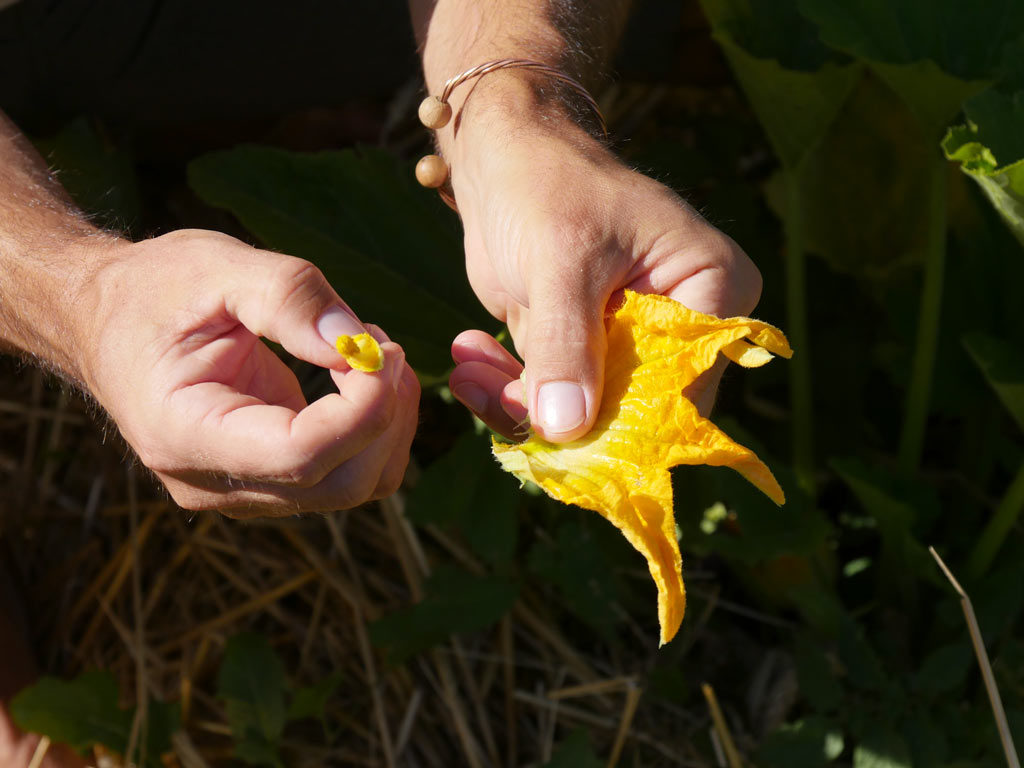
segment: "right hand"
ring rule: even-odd
[[[79,299],[71,334],[85,386],[110,415],[143,464],[154,472],[180,507],[193,510],[217,509],[231,516],[281,515],[348,508],[394,493],[403,478],[416,425],[419,385],[400,348],[374,326],[363,326],[313,265],[300,259],[256,249],[221,233],[184,229],[140,243],[94,239],[86,247],[96,266]],[[329,370],[338,391],[307,404],[295,375],[259,337],[279,342],[293,356]],[[386,364],[377,374],[351,370],[333,346],[337,334],[356,334],[366,330],[380,341]]]

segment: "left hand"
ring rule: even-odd
[[[733,240],[709,224],[670,189],[622,164],[605,148],[567,120],[559,126],[543,120],[510,125],[479,109],[480,119],[466,121],[453,143],[453,184],[464,226],[468,278],[479,299],[494,316],[507,323],[519,354],[525,361],[525,392],[518,379],[523,367],[491,337],[481,331],[467,331],[456,337],[451,350],[457,365],[449,381],[453,394],[495,430],[511,437],[528,413],[533,431],[550,442],[566,442],[583,436],[594,424],[602,394],[606,345],[605,312],[615,307],[624,289],[666,295],[695,310],[721,316],[751,314],[760,296],[761,278],[757,268]],[[686,393],[704,413],[710,409],[721,368]]]

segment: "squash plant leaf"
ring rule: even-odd
[[[511,608],[518,595],[519,589],[517,585],[501,578],[490,576],[476,576],[453,567],[444,567],[436,569],[425,585],[426,597],[419,603],[386,616],[370,625],[369,632],[373,644],[386,650],[389,663],[398,664],[420,651],[443,641],[453,634],[482,630],[494,624]]]
[[[971,99],[964,105],[968,124],[950,128],[941,145],[948,159],[960,162],[962,170],[976,181],[993,206],[999,213],[1020,243],[1024,246],[1024,89],[1011,93],[992,87]]]
[[[235,756],[251,764],[262,765],[281,765],[276,749],[286,722],[285,698],[287,689],[284,665],[265,637],[254,633],[245,633],[232,637],[227,644],[217,678],[217,695],[224,701],[229,725],[236,743]]]
[[[867,61],[874,71],[894,89],[917,117],[926,133],[938,135],[958,112],[964,99],[981,90],[995,75],[1000,65],[1004,49],[1024,34],[1024,5],[1015,0],[980,0],[966,4],[961,0],[798,0],[801,12],[818,25],[822,39],[831,46]]]
[[[467,327],[495,330],[496,324],[476,301],[465,276],[461,240],[456,223],[433,194],[420,187],[400,161],[382,149],[363,149],[304,154],[256,146],[246,146],[197,158],[188,166],[189,185],[206,203],[229,210],[266,246],[313,261],[364,321],[377,323],[403,347],[414,369],[434,377],[450,369],[450,340]]]
[[[508,563],[515,552],[518,536],[518,522],[517,511],[522,499],[515,481],[502,472],[488,451],[486,439],[467,430],[456,442],[452,448],[424,470],[416,486],[409,495],[407,511],[409,518],[420,525],[432,524],[461,531],[472,552],[493,566]]]
[[[963,344],[984,376],[1020,429],[1024,431],[1024,362],[1013,343],[1001,340],[982,334],[971,334],[964,337]]]
[[[119,691],[113,675],[109,671],[89,670],[73,680],[67,681],[52,677],[43,677],[13,698],[10,709],[14,721],[21,729],[45,735],[54,741],[67,744],[77,751],[84,752],[97,743],[120,754],[124,753],[127,746],[133,714],[118,707]]]
[[[798,13],[795,0],[702,0],[702,5],[714,29],[714,36],[721,46],[781,162],[789,169],[797,168],[810,149],[819,142],[845,100],[859,73],[859,67],[844,57],[840,57],[819,42],[815,28]]]
[[[44,676],[14,697],[9,705],[12,718],[19,728],[48,736],[52,741],[69,745],[78,752],[84,752],[99,744],[118,754],[123,754],[128,746],[134,713],[120,708],[117,682],[108,670],[88,670],[71,681]],[[161,766],[161,756],[171,750],[171,736],[180,726],[179,707],[150,699],[148,706],[146,754],[142,764],[149,766]]]
[[[862,279],[881,281],[891,278],[893,273],[919,261],[926,242],[927,199],[920,191],[926,187],[932,156],[922,148],[916,121],[893,91],[874,77],[860,78],[821,142],[807,154],[800,172],[800,203],[807,251],[825,260],[833,270]],[[789,215],[784,172],[779,172],[765,185],[767,203],[781,218]],[[829,353],[824,344],[815,344],[815,365],[822,365],[820,355]],[[819,314],[824,303],[819,300],[814,304]]]

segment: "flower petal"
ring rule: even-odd
[[[376,372],[383,368],[384,361],[382,351],[377,341],[367,333],[361,333],[354,336],[342,335],[338,336],[336,343],[337,350],[344,357],[346,361],[353,369],[364,372]]]
[[[682,395],[682,391],[713,364],[724,349],[743,366],[762,365],[774,354],[785,357],[793,354],[783,334],[772,326],[747,318],[721,319],[697,313],[668,298],[626,291],[625,303],[615,314],[609,327],[604,395],[594,428],[583,439],[556,445],[534,436],[522,444],[493,443],[493,452],[502,466],[523,481],[533,482],[555,499],[596,511],[611,521],[646,559],[657,587],[661,644],[673,639],[685,611],[685,590],[676,535],[669,468],[681,464],[705,464],[733,467],[778,504],[784,503],[784,494],[769,469],[749,450],[731,440]]]

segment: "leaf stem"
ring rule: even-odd
[[[905,475],[914,475],[920,464],[929,409],[934,364],[939,336],[946,253],[946,194],[948,162],[939,155],[932,166],[929,180],[928,201],[928,228],[924,268],[924,276],[910,384],[905,402],[904,417],[899,449],[899,467]]]
[[[784,223],[786,239],[785,258],[787,297],[787,329],[794,351],[790,371],[790,405],[792,413],[792,439],[794,468],[800,488],[809,496],[814,496],[814,465],[811,361],[807,314],[806,273],[803,239],[803,215],[801,191],[802,166],[783,169],[786,194],[785,219]]]
[[[986,573],[1008,534],[1024,509],[1024,463],[1022,463],[1006,492],[976,542],[967,561],[966,574],[970,580],[976,580]]]

